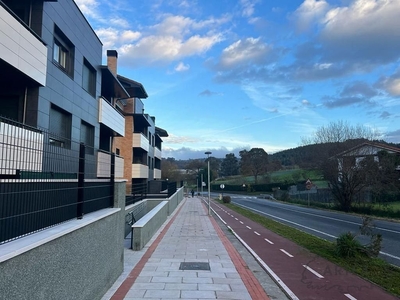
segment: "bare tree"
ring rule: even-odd
[[[399,156],[389,154],[385,151],[381,151],[378,155],[379,159],[375,160],[373,156],[366,156],[362,159],[357,161],[355,157],[344,157],[339,162],[335,159],[330,159],[324,164],[323,171],[324,177],[329,183],[333,195],[343,211],[350,211],[357,194],[366,191],[381,194],[388,191],[392,191],[398,193],[400,189],[399,174],[397,174],[396,167],[399,162]]]
[[[332,122],[325,126],[322,126],[315,131],[311,137],[302,137],[301,140],[302,145],[318,144],[325,143],[338,143],[348,141],[346,140],[359,139],[376,140],[382,135],[378,130],[367,127],[359,124],[354,126],[349,124],[347,121],[340,120],[335,122]]]

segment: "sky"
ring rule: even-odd
[[[142,83],[150,97],[143,100],[146,113],[156,118],[156,126],[166,130],[170,137],[163,138],[162,151],[163,158],[188,159],[206,158],[205,151],[212,151],[211,156],[222,158],[229,153],[237,155],[241,149],[262,148],[269,154],[299,146],[303,137],[310,137],[319,128],[333,122],[344,121],[353,126],[362,125],[380,133],[383,140],[400,144],[400,0],[159,0],[75,0],[102,42],[105,62],[107,50],[118,50],[118,74]]]

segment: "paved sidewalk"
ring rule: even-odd
[[[163,299],[269,299],[261,285],[213,218],[208,216],[206,207],[202,203],[200,198],[185,198],[172,216],[143,250],[139,251],[125,250],[125,267],[124,272],[102,300]],[[199,270],[205,266],[205,270]],[[181,263],[189,263],[185,265]]]

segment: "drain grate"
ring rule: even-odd
[[[209,263],[205,262],[181,262],[179,269],[180,270],[210,270],[210,266]]]

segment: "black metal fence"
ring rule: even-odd
[[[88,213],[113,206],[115,155],[101,151],[102,159],[101,166],[99,160],[99,150],[80,143],[79,141],[67,141],[68,148],[64,148],[59,145],[53,143],[54,136],[48,132],[29,127],[4,118],[0,118],[0,244],[4,243],[75,218],[79,219]]]

